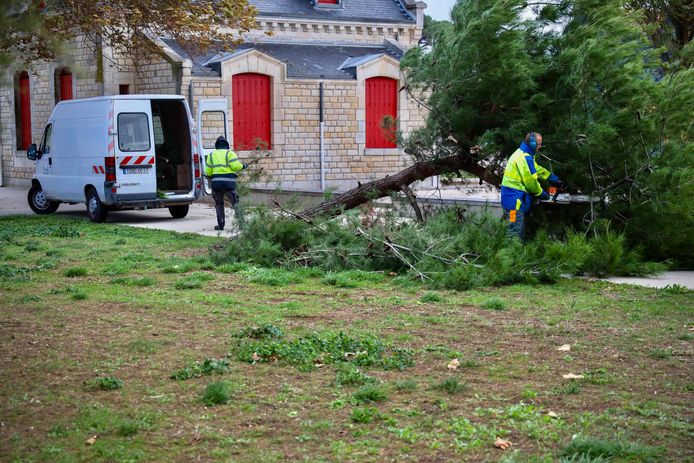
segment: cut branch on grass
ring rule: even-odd
[[[363,236],[370,241],[380,243],[384,245],[392,251],[396,258],[397,258],[406,265],[418,275],[422,281],[429,280],[430,278],[420,271],[401,254],[398,248],[406,249],[411,252],[411,250],[395,244],[387,240],[381,240],[373,237],[367,233],[358,226],[357,231],[358,233]]]

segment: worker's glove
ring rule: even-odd
[[[539,197],[538,196],[539,201],[550,200],[551,198],[551,197],[547,192],[543,190]]]

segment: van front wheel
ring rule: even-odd
[[[187,215],[189,211],[189,205],[179,205],[177,206],[172,206],[168,208],[170,213],[173,218],[177,219],[181,219],[187,216]]]
[[[86,207],[88,215],[90,220],[97,223],[101,223],[105,221],[108,214],[108,212],[102,202],[101,202],[95,189],[91,188],[86,192]]]
[[[58,209],[60,203],[47,199],[43,190],[39,185],[33,185],[28,192],[28,203],[33,212],[37,214],[50,214],[54,212]]]

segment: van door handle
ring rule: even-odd
[[[49,164],[49,166],[52,166],[52,158],[50,157],[48,158]]]

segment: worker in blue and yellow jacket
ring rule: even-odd
[[[535,132],[529,132],[523,142],[508,160],[503,177],[501,191],[501,203],[504,210],[504,219],[507,223],[509,235],[522,240],[524,238],[525,218],[535,199],[542,200],[550,198],[549,194],[544,191],[540,181],[563,188],[563,182],[553,173],[537,164],[535,156],[542,146],[542,135]]]
[[[236,188],[236,184],[237,174],[242,170],[246,169],[247,165],[239,160],[235,152],[231,150],[228,142],[222,135],[215,141],[215,150],[206,156],[205,160],[206,164],[205,175],[211,179],[211,184],[212,194],[215,204],[215,208],[218,226],[213,227],[217,230],[224,230],[225,224],[224,197],[227,197],[235,211],[237,222],[241,223],[242,219],[242,215],[238,206],[239,198]]]

